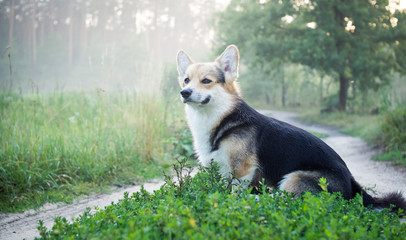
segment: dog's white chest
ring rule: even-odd
[[[225,176],[229,176],[231,171],[229,165],[229,159],[228,152],[220,146],[218,150],[213,151],[210,143],[210,135],[213,127],[218,123],[218,119],[220,118],[219,114],[214,113],[208,114],[203,114],[192,107],[186,106],[186,114],[188,119],[188,123],[190,128],[192,132],[193,138],[194,148],[198,156],[198,161],[204,166],[208,166],[212,160],[213,161],[218,163],[220,167],[220,172]]]

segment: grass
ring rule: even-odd
[[[194,177],[187,176],[178,178],[178,184],[171,180],[159,190],[152,193],[142,190],[130,196],[126,193],[123,199],[92,214],[88,211],[71,222],[64,218],[56,218],[52,229],[48,229],[41,223],[38,228],[41,235],[40,239],[221,239],[373,239],[403,239],[406,234],[406,224],[402,223],[397,215],[386,210],[380,211],[372,211],[362,206],[362,197],[358,196],[350,201],[346,201],[338,194],[330,194],[324,191],[316,195],[306,193],[296,199],[285,192],[277,192],[268,193],[264,185],[260,190],[264,193],[259,195],[259,200],[247,190],[236,190],[232,192],[228,186],[229,180],[221,178],[218,172],[218,166],[213,165],[208,168],[204,168]],[[320,180],[321,188],[327,189],[327,183]]]
[[[384,143],[385,153],[375,157],[376,160],[384,160],[391,159],[395,160],[395,163],[406,166],[406,107],[406,103],[401,103],[392,109],[387,111],[383,115],[383,120],[381,125],[382,133],[380,136],[379,140]]]
[[[405,160],[406,160],[406,156],[405,152],[397,149],[390,151],[373,156],[373,160],[380,161],[389,161],[395,164],[395,165],[399,165],[405,167],[406,167]]]
[[[309,130],[305,130],[307,131],[313,135],[319,138],[326,138],[330,135],[323,133],[321,133]]]
[[[362,138],[372,145],[380,133],[380,128],[381,116],[377,115],[361,115],[342,113],[338,112],[327,114],[321,114],[317,112],[312,111],[312,112],[303,113],[299,118],[304,121],[308,122],[312,122],[324,125],[334,126],[340,129],[341,132],[354,136]]]
[[[61,93],[46,95],[23,96],[11,93],[0,93],[0,212],[18,211],[39,206],[46,202],[64,201],[68,202],[78,195],[107,189],[107,185],[114,184],[119,185],[130,184],[161,176],[162,169],[169,166],[166,161],[178,152],[184,154],[187,150],[182,149],[182,144],[188,144],[183,135],[185,124],[177,122],[176,109],[170,109],[165,100],[151,96],[132,94],[110,95],[100,90],[93,93]]]

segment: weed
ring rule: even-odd
[[[174,180],[172,176],[168,175],[164,172],[165,183],[170,186],[175,187],[173,188],[177,189],[178,195],[182,194],[186,186],[190,184],[191,179],[191,174],[193,170],[193,166],[189,163],[187,158],[183,157],[179,157],[173,165],[173,169],[175,172],[175,178]]]

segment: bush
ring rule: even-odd
[[[380,144],[384,146],[384,153],[374,156],[373,160],[374,159],[380,161],[391,161],[396,164],[406,167],[406,104],[399,104],[396,108],[392,110],[388,110],[383,114],[381,126],[381,133],[377,139]]]
[[[393,110],[385,112],[382,124],[381,126],[382,130],[382,137],[386,147],[390,150],[398,149],[404,152],[406,151],[406,104],[400,104]]]
[[[41,239],[217,239],[294,239],[302,238],[307,239],[404,239],[406,232],[406,225],[401,223],[397,215],[386,210],[380,211],[371,211],[362,206],[362,198],[358,196],[350,201],[346,201],[338,194],[330,194],[324,191],[316,195],[306,193],[296,199],[285,192],[276,191],[271,194],[265,192],[267,186],[261,186],[263,194],[259,195],[259,199],[248,190],[241,191],[237,190],[231,191],[228,186],[230,181],[222,178],[218,172],[218,166],[214,164],[208,168],[201,168],[199,173],[193,179],[189,176],[178,178],[177,182],[170,180],[159,190],[152,193],[142,190],[130,196],[126,193],[123,199],[91,215],[89,208],[81,217],[75,218],[71,224],[64,218],[56,218],[52,230],[47,230],[41,223],[38,228],[41,234]],[[182,171],[185,167],[178,167],[177,172]]]

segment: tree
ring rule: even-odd
[[[219,44],[221,49],[228,43],[233,43],[237,44],[248,59],[250,59],[248,63],[252,69],[261,69],[267,71],[266,75],[271,75],[272,70],[279,80],[281,92],[281,98],[282,106],[286,105],[286,94],[287,88],[285,78],[285,66],[288,62],[291,49],[289,42],[291,39],[287,33],[290,26],[284,17],[287,13],[294,14],[291,10],[295,10],[291,6],[289,2],[276,3],[271,1],[266,4],[262,4],[258,2],[248,1],[232,1],[225,12],[221,14],[216,24],[218,32]]]
[[[388,82],[388,74],[399,69],[400,58],[395,54],[396,48],[400,51],[404,42],[404,14],[398,11],[394,15],[387,9],[388,1],[384,0],[371,1],[367,0],[339,0],[281,1],[277,0],[261,1],[254,1],[234,0],[224,14],[220,15],[217,27],[224,34],[220,34],[220,43],[232,42],[244,47],[248,51],[254,51],[256,56],[251,59],[251,63],[273,64],[277,61],[288,61],[305,65],[331,76],[339,81],[339,111],[346,111],[347,94],[350,82],[362,90],[375,89]],[[235,33],[236,28],[245,30]]]
[[[14,21],[15,13],[14,15],[15,9],[15,0],[12,0],[10,3],[10,7],[9,24],[9,45],[12,45],[13,37],[14,25]]]

